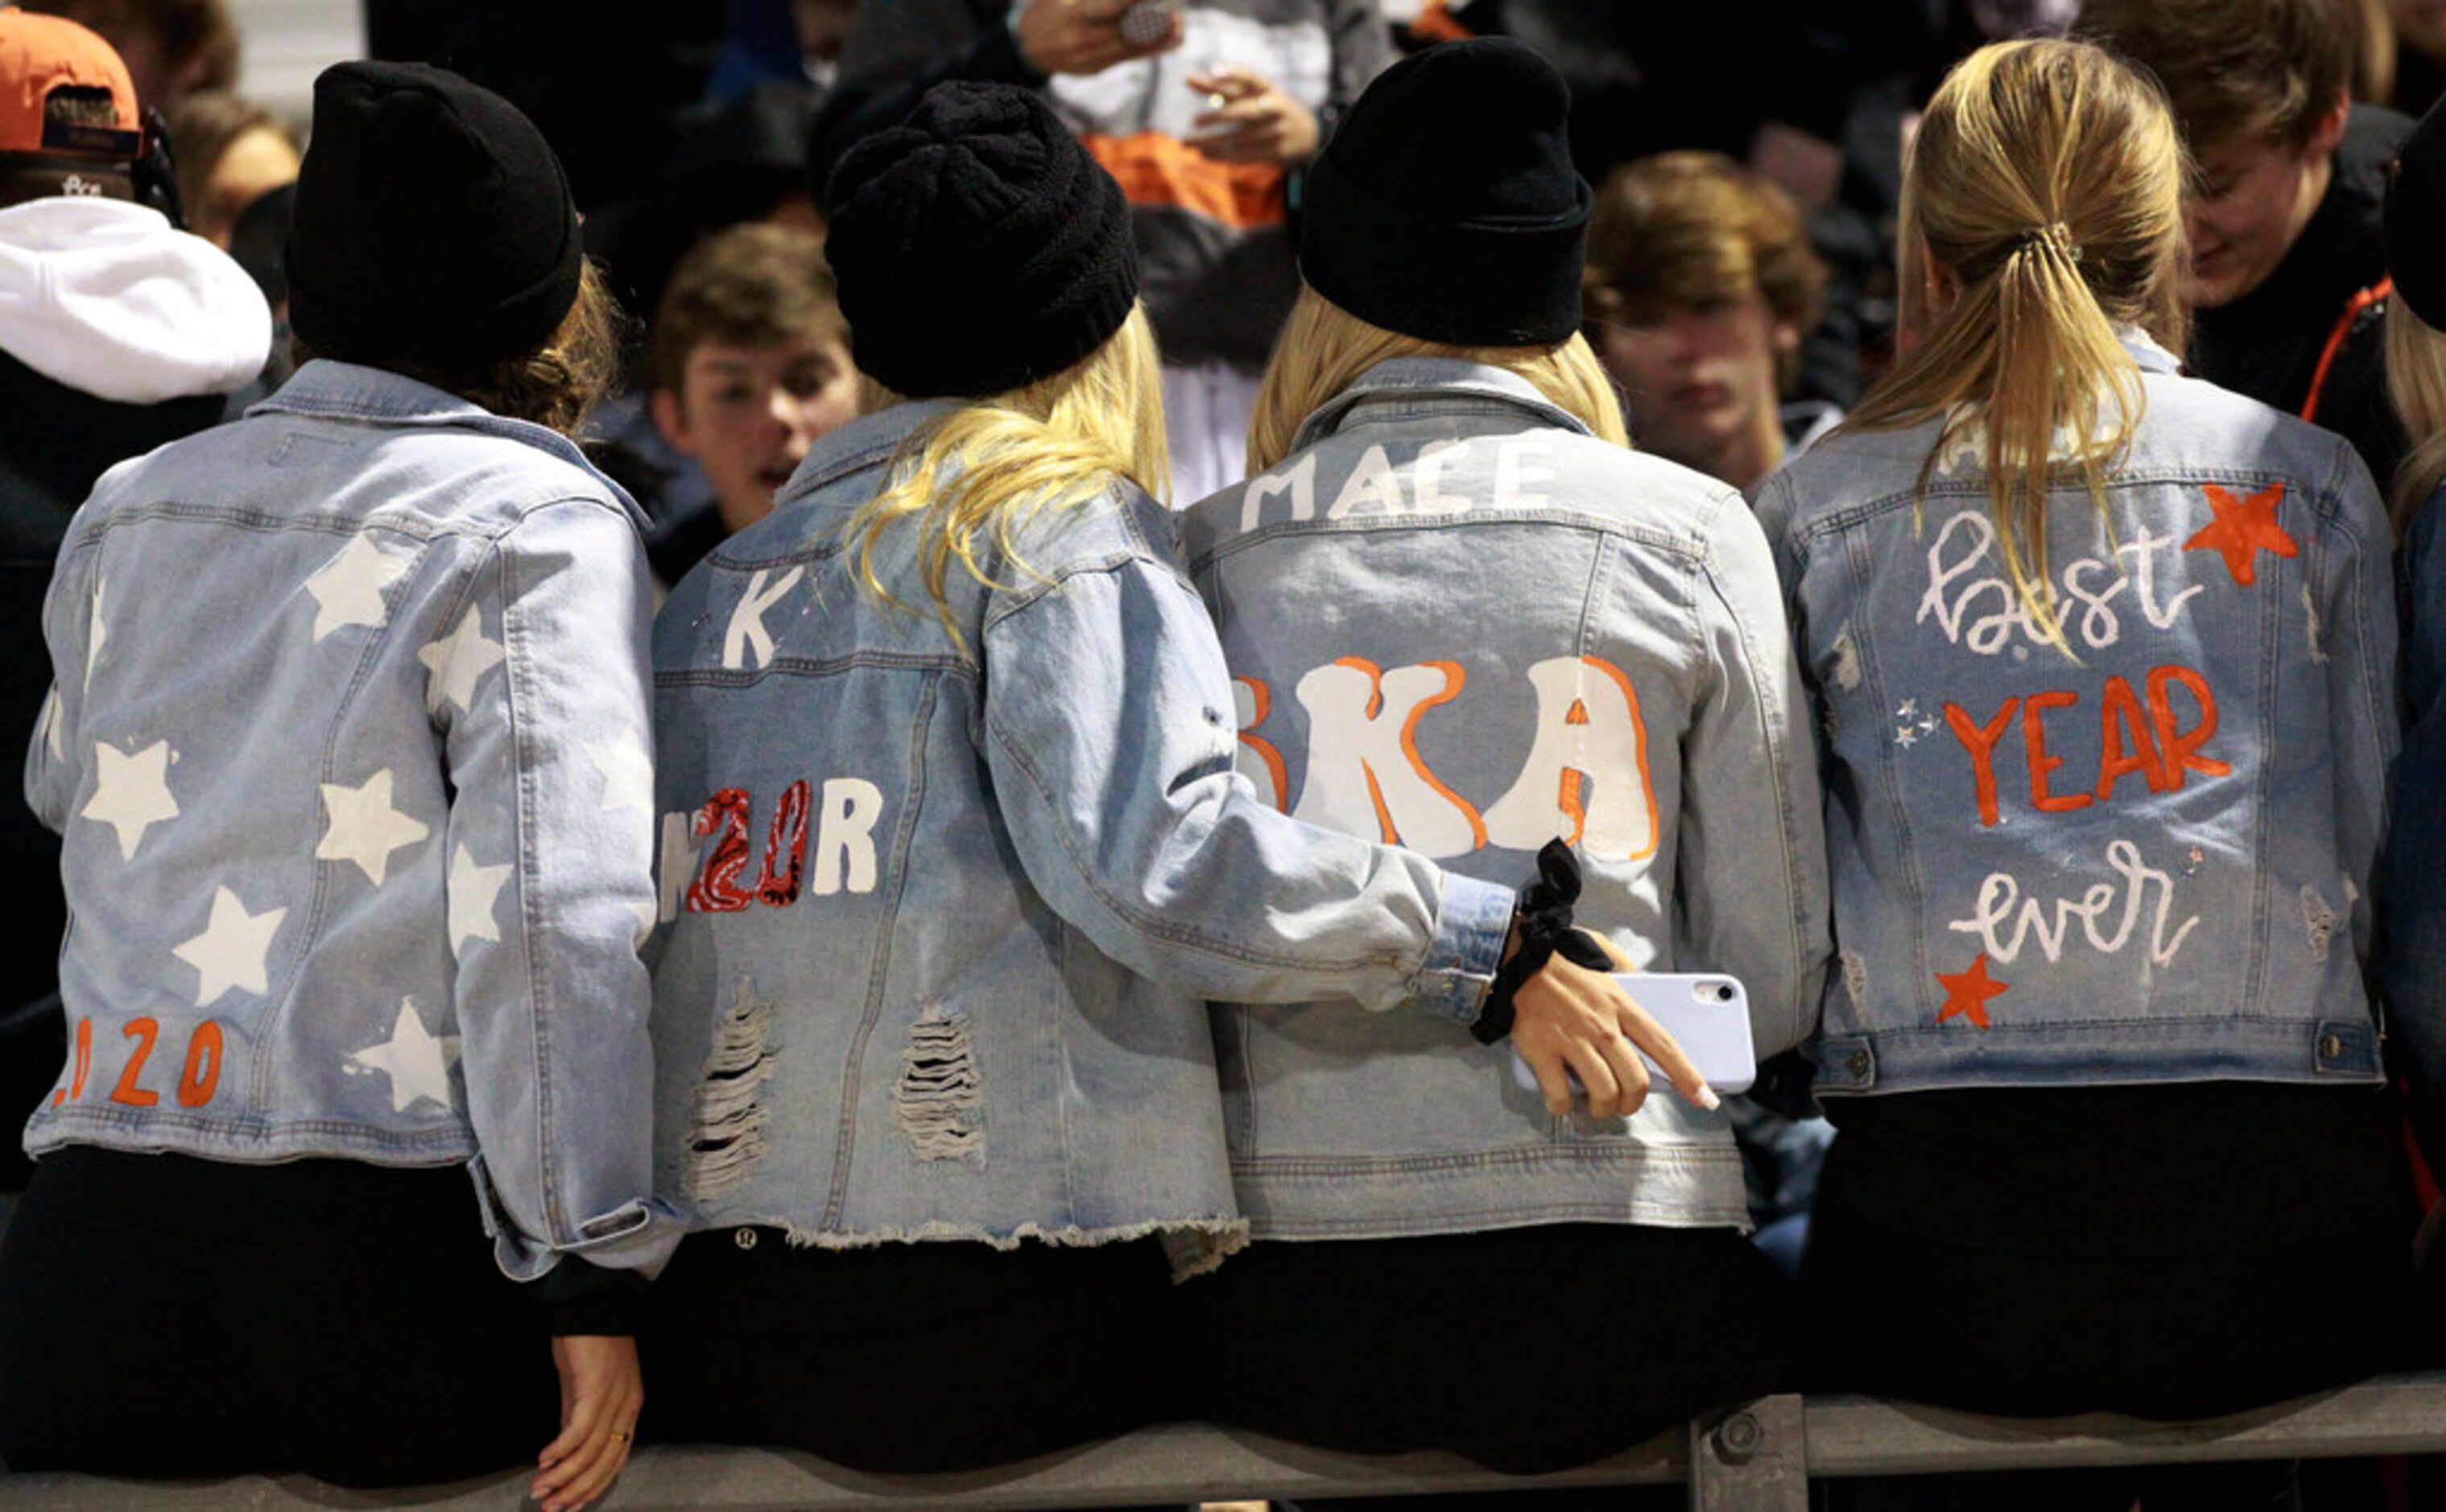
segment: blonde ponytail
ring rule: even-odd
[[[965,637],[950,613],[947,586],[953,562],[988,587],[1006,586],[989,576],[978,539],[983,535],[994,554],[1025,572],[1014,533],[1040,511],[1083,502],[1120,478],[1160,499],[1169,492],[1169,466],[1157,350],[1142,306],[1096,351],[1066,371],[1008,393],[974,401],[914,435],[889,470],[887,485],[849,520],[844,533],[856,543],[860,582],[885,602],[909,607],[887,588],[875,567],[876,550],[889,532],[909,525],[921,532],[916,562],[938,618],[965,651]],[[900,401],[870,381],[861,406],[869,412]]]
[[[1583,336],[1576,332],[1555,346],[1530,348],[1465,348],[1443,345],[1384,330],[1345,312],[1304,286],[1268,365],[1255,404],[1248,447],[1248,472],[1252,476],[1270,469],[1287,457],[1301,423],[1380,363],[1405,357],[1454,358],[1499,368],[1522,377],[1553,405],[1584,423],[1599,439],[1628,448],[1630,444],[1615,388]]]
[[[2046,523],[2050,488],[2076,475],[2103,519],[2105,480],[2126,450],[2145,406],[2137,366],[2120,345],[2118,327],[2136,326],[2178,350],[2184,335],[2174,279],[2181,254],[2182,156],[2173,123],[2154,86],[2099,49],[2085,44],[2034,40],[1985,47],[1950,72],[1926,112],[1907,172],[1901,217],[1905,355],[1850,418],[1853,427],[1902,429],[1942,417],[1921,486],[1944,455],[1967,444],[1979,454],[2005,568],[2033,624],[2069,655],[2050,591]]]

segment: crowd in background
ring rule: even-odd
[[[2122,426],[2117,464],[2199,470],[2203,436],[2231,438],[2231,451],[2205,463],[2212,472],[2247,453],[2266,463],[2328,479],[2319,510],[2330,535],[2286,534],[2267,523],[2277,506],[2243,464],[2184,508],[2213,508],[2194,540],[2224,552],[2233,585],[2250,584],[2254,549],[2305,553],[2308,651],[2266,675],[2338,687],[2367,663],[2385,662],[2381,702],[2395,700],[2395,615],[2381,629],[2353,595],[2372,581],[2385,605],[2397,593],[2395,542],[2355,536],[2356,513],[2379,496],[2343,475],[2366,469],[2402,538],[2401,591],[2416,616],[2437,592],[2425,577],[2439,512],[2419,508],[2446,477],[2446,257],[2423,233],[2445,203],[2399,168],[2415,118],[2446,92],[2446,0],[2293,0],[2251,5],[2248,23],[2221,24],[2215,0],[1722,0],[1708,6],[1624,0],[1190,0],[1131,7],[1124,0],[687,0],[619,9],[535,0],[517,7],[471,0],[365,0],[368,49],[375,59],[450,69],[521,111],[557,162],[507,181],[551,190],[515,209],[405,175],[396,205],[368,187],[389,181],[378,102],[349,129],[371,131],[351,204],[359,230],[383,215],[426,216],[396,247],[454,216],[469,238],[492,236],[490,216],[508,217],[518,236],[552,241],[555,317],[573,307],[600,329],[589,354],[493,365],[481,406],[572,432],[590,466],[632,498],[651,575],[651,602],[627,604],[639,615],[674,591],[706,639],[689,674],[709,689],[773,658],[763,621],[707,599],[701,568],[724,542],[772,516],[778,494],[801,501],[837,478],[809,481],[802,466],[825,438],[891,402],[1023,390],[1014,383],[965,387],[909,352],[966,350],[1013,288],[949,255],[899,271],[913,284],[933,279],[889,310],[864,291],[878,287],[873,244],[828,239],[842,206],[834,196],[913,170],[881,160],[913,118],[943,142],[988,137],[1027,142],[981,193],[1036,194],[1059,156],[1029,137],[1037,118],[948,119],[944,99],[1002,101],[1006,89],[1038,98],[1087,161],[1117,184],[1134,254],[1128,295],[1143,305],[1145,331],[1115,316],[1084,350],[1149,338],[1165,432],[1159,446],[1140,446],[1165,460],[1143,483],[1185,518],[1191,546],[1205,533],[1207,555],[1192,553],[1198,591],[1263,620],[1262,579],[1235,577],[1215,520],[1259,519],[1295,454],[1325,459],[1316,497],[1348,496],[1364,459],[1334,452],[1309,409],[1282,410],[1281,350],[1331,350],[1335,311],[1305,242],[1319,224],[1350,226],[1347,271],[1335,274],[1378,291],[1402,288],[1407,269],[1485,207],[1471,199],[1470,133],[1429,115],[1403,126],[1416,176],[1431,149],[1453,166],[1453,201],[1411,222],[1375,207],[1325,161],[1337,134],[1386,73],[1449,44],[1496,37],[1519,44],[1567,85],[1568,163],[1543,165],[1551,182],[1577,169],[1590,194],[1585,209],[1585,269],[1568,287],[1570,312],[1553,343],[1576,331],[1618,402],[1635,450],[1735,489],[1764,525],[1798,639],[1799,671],[1829,706],[1856,690],[1864,658],[1872,687],[1893,690],[1871,714],[1904,746],[1958,739],[1981,763],[1987,824],[1995,824],[1996,770],[2012,803],[2027,751],[2025,791],[2041,813],[2092,802],[2089,780],[2065,770],[2050,798],[2045,731],[2035,711],[1940,706],[1870,648],[1872,616],[1944,627],[1958,646],[2070,653],[2090,621],[2040,607],[2056,592],[2043,544],[2033,561],[2015,557],[2009,535],[1995,579],[1962,582],[1961,601],[1914,575],[1909,605],[1881,600],[1903,592],[1897,570],[1929,549],[1919,534],[1900,545],[1837,511],[1812,508],[1828,498],[1924,490],[1952,466],[1950,450],[1904,461],[1877,455],[1862,436],[1920,434],[1979,454],[1993,472],[2003,453],[1977,427],[1958,435],[1945,418],[1971,400],[1928,375],[1943,366],[1912,344],[1929,329],[1930,302],[1953,299],[1992,273],[1978,260],[1993,253],[2028,274],[2032,288],[2102,290],[2124,236],[2140,250],[2127,307],[2098,296],[2136,367],[2133,383],[2171,383],[2174,369],[2322,428],[2267,434],[2252,416],[2167,387],[2148,387],[2176,434]],[[0,116],[0,293],[13,277],[43,297],[0,303],[0,748],[56,748],[58,626],[46,641],[45,605],[79,505],[112,466],[241,417],[265,401],[321,415],[361,405],[405,424],[406,401],[381,387],[337,393],[283,390],[301,362],[396,348],[447,307],[451,273],[405,265],[351,242],[329,210],[300,219],[300,176],[316,173],[309,126],[252,104],[245,94],[238,34],[218,0],[39,0],[26,10],[66,17],[91,28],[123,60],[142,123],[129,131],[105,72],[60,75],[69,88],[103,96],[95,114]],[[2438,1198],[2422,1158],[2446,1154],[2432,1062],[2446,1061],[2437,1034],[2417,1013],[2392,1027],[2389,1070],[2411,1074],[2409,1106],[2386,1109],[2394,1143],[2389,1165],[2359,1185],[2335,1174],[2368,1142],[2359,1105],[2349,1116],[2331,1117],[2251,1084],[2250,1049],[2198,1049],[2203,1075],[2230,1077],[2215,1094],[2178,1104],[2119,1101],[2125,1087],[1949,1104],[1962,1093],[1941,1072],[1915,1084],[1903,1041],[1882,1028],[1866,984],[1870,968],[1847,947],[1830,969],[1852,1015],[1801,1055],[1771,1060],[1755,1096],[1727,1100],[1746,1200],[1739,1218],[1787,1278],[1801,1269],[1821,1170],[1836,1191],[1834,1233],[1820,1238],[1819,1297],[1857,1304],[1837,1316],[1757,1318],[1752,1359],[1797,1357],[1808,1332],[1816,1351],[1888,1354],[1892,1375],[1869,1386],[2007,1411],[2074,1411],[2096,1404],[2074,1366],[2063,1378],[1963,1381],[1941,1308],[1925,1313],[1925,1332],[1898,1346],[1886,1319],[1873,1349],[1861,1338],[1882,1288],[1951,1285],[1951,1277],[1905,1279],[1899,1274],[1946,1257],[1974,1258],[1993,1286],[2038,1285],[2065,1260],[2028,1237],[2092,1218],[2101,1190],[2128,1196],[2136,1206],[2170,1185],[2192,1186],[2141,1220],[2095,1242],[2147,1250],[2153,1264],[2232,1270],[2235,1294],[2367,1278],[2353,1287],[2347,1333],[2372,1316],[2409,1339],[2427,1338],[2431,1304],[2361,1250],[2305,1260],[2291,1252],[2264,1275],[2237,1258],[2265,1233],[2233,1204],[2259,1196],[2317,1213],[2320,1241],[2381,1233],[2390,1254]],[[2072,34],[2142,66],[2183,135],[2183,233],[2189,237],[2179,298],[2150,261],[2177,237],[2173,227],[2076,226],[2078,218],[1969,230],[1931,217],[1929,180],[1906,179],[1916,142],[1941,173],[1977,115],[1966,85],[1938,114],[1938,137],[1923,141],[1931,98],[1967,59],[1972,71],[1999,66],[1989,45]],[[57,942],[72,927],[56,880],[63,852],[55,816],[12,802],[0,813],[0,845],[26,879],[0,979],[0,1115],[12,1126],[46,1105],[56,1107],[64,1065],[79,1086],[92,1049],[62,1011]],[[2258,899],[2254,918],[2273,908],[2301,914],[2324,970],[2330,937],[2354,941],[2345,957],[2379,970],[2359,877],[2381,866],[2398,936],[2391,978],[2400,1002],[2430,992],[2432,969],[2446,954],[2427,944],[2446,908],[2423,868],[2438,815],[2433,781],[2406,788],[2394,819],[2400,849],[2381,864],[2377,839],[2340,820],[2333,871],[2342,893]],[[2216,705],[2197,678],[2160,668],[2142,678],[2143,693],[2111,676],[2096,799],[2103,806],[2118,790],[2180,791],[2190,769],[2226,768],[2198,751],[2216,729]],[[2312,1512],[2389,1504],[2369,1468],[2158,1484],[2124,1481],[2086,1487],[2098,1505],[2308,1507]],[[2247,1351],[2191,1340],[2197,1390],[2160,1381],[2117,1405],[2177,1417],[2311,1385],[2318,1369],[2340,1378],[2407,1356],[2339,1348],[2324,1363],[2255,1375]],[[774,1257],[681,1251],[687,1275],[667,1308],[790,1284]],[[1289,1272],[1269,1283],[1264,1260],[1233,1260],[1264,1303],[1219,1309],[1218,1335],[1260,1336],[1296,1315],[1292,1299],[1337,1273]],[[2415,717],[2405,725],[2405,772],[2446,758],[2421,715],[2436,701],[2437,652],[2416,628],[2405,652],[2402,694]],[[195,961],[206,992],[246,985],[244,966],[216,953],[276,912],[254,913],[226,890]],[[1910,1114],[1853,1113],[1838,1136],[1807,1095],[1814,1075],[1819,1092],[1871,1089],[1872,1073],[1843,1068],[1883,1056],[1876,1074],[1921,1094],[1897,1100]],[[1442,350],[1482,352],[1531,343],[1496,339],[1508,328],[1436,327],[1436,317],[1392,303],[1365,318]],[[2376,1032],[2366,1024],[2319,1025],[2321,1074],[2371,1080],[2380,1065]],[[2051,925],[2059,946],[2068,927],[2098,939],[2113,910],[2124,910],[2118,951],[2157,872],[2118,872],[2133,895],[2060,907]],[[1972,1014],[2006,988],[1989,980],[1990,957],[1931,960],[1923,973],[1946,985],[1945,1019]],[[2044,373],[2106,371],[2090,331],[1998,359]],[[863,815],[857,795],[800,779],[797,812],[800,860],[809,831]],[[1997,1490],[1998,1501],[1916,1502],[1891,1487],[1860,1507],[2072,1505],[2060,1481]],[[1831,809],[1855,813],[1880,800],[1847,787],[1841,721],[1829,709],[1821,734]],[[443,681],[502,619],[476,611],[424,649]],[[621,1300],[577,1284],[553,1297],[556,1336],[587,1332]],[[49,173],[37,161],[47,151],[111,161],[110,206]],[[1573,437],[1606,436],[1600,421],[1555,400],[1552,386],[1503,401],[1538,408],[1538,425]],[[740,567],[744,602],[760,613],[800,579],[782,555]],[[2094,1173],[2078,1212],[2029,1194],[2058,1159]],[[2176,625],[2184,600],[2151,601],[2143,584],[2102,622]],[[225,428],[231,468],[330,466],[310,453],[240,451],[243,427]],[[1237,705],[1242,773],[1264,775],[1263,701]],[[329,291],[379,275],[397,291],[397,309],[342,309]],[[580,419],[549,401],[582,387],[564,369],[597,363],[606,393]],[[925,581],[953,637],[990,634],[995,610],[955,625],[938,558]],[[132,859],[147,828],[178,812],[85,815],[106,819]],[[369,825],[412,823],[393,808],[386,771],[377,803],[369,782],[352,809]],[[1590,462],[1573,485],[1671,491],[1647,473],[1619,477]],[[789,815],[776,819],[761,885],[798,898],[799,872],[773,872]],[[593,768],[613,784],[619,728],[589,727]],[[2355,756],[2281,780],[2367,785]],[[1994,1173],[1989,1197],[1957,1207],[1915,1207],[1914,1193],[1975,1188]],[[79,578],[94,605],[80,653],[98,664],[105,586]],[[462,920],[456,891],[447,905],[454,954],[474,936],[499,941],[488,921]],[[331,627],[380,622],[348,618],[341,600],[307,583],[320,605],[313,640]],[[1722,1258],[1639,1258],[1655,1276],[1728,1269]],[[11,1142],[0,1152],[0,1192],[23,1187],[31,1167]],[[2147,530],[2103,548],[2113,561],[2147,563],[2154,548]],[[1987,939],[2017,917],[2009,902],[1991,908],[1988,887],[1976,888]],[[388,1053],[395,1089],[403,1043],[430,1039],[405,1011]],[[463,847],[451,867],[453,890],[501,868],[481,864]],[[517,1222],[502,1240],[502,1268],[533,1275],[535,1256],[517,1254]],[[1833,845],[1837,944],[1844,923],[1846,854]],[[673,1378],[722,1376],[723,1361],[667,1362]],[[469,371],[463,353],[446,351],[408,375]],[[1559,1240],[1547,1263],[1591,1264],[1592,1250]],[[1965,604],[1990,591],[1997,607],[1957,634]],[[2081,87],[2110,96],[2136,75],[2081,75]],[[1091,1288],[1118,1295],[1146,1278],[1116,1269]],[[689,729],[718,724],[720,704],[685,705]],[[561,195],[587,259],[581,284],[576,242],[561,249]],[[1385,840],[1395,822],[1374,774],[1366,779]],[[2055,562],[2072,597],[2082,598],[2081,560]],[[2129,186],[2107,165],[2093,198],[2102,204]],[[2359,757],[2392,751],[2396,711]],[[119,214],[133,205],[160,213],[187,236]],[[1734,820],[1684,819],[1694,832],[1742,833]],[[593,1486],[572,1460],[554,1494]],[[1236,671],[1252,633],[1224,623]],[[1701,812],[1703,763],[1685,779],[1691,816]],[[503,297],[504,325],[526,319],[526,294]],[[198,1043],[161,1052],[220,1068]],[[1035,669],[1092,684],[1096,671],[1063,664]],[[1685,721],[1696,729],[1712,710],[1708,696],[1693,697]],[[697,970],[684,928],[671,971]],[[1289,808],[1280,755],[1271,757],[1276,805]],[[1762,767],[1780,758],[1774,743],[1738,759]],[[378,847],[356,861],[377,885],[384,858]],[[880,369],[881,331],[908,347]],[[323,1195],[336,1206],[367,1200],[334,1183]],[[515,1219],[536,1193],[508,1192],[499,1200]],[[936,1133],[957,1142],[975,1132],[955,1116]],[[739,1405],[702,1408],[708,1424],[736,1420]],[[2354,605],[2349,622],[2322,618],[2322,603]],[[320,1423],[297,1430],[347,1440],[353,1430]],[[110,771],[151,754],[104,750]],[[1243,1384],[1249,1398],[1267,1395],[1266,1367]],[[1064,265],[1078,288],[1108,270]],[[947,1289],[980,1284],[970,1273],[945,1271]],[[907,1286],[905,1273],[876,1281],[878,1296]],[[1082,1311],[1090,1327],[1111,1327],[1114,1314]],[[1036,290],[1049,310],[1072,286]],[[1789,914],[1813,908],[1797,880]],[[1436,783],[1404,730],[1402,748]],[[2161,971],[2184,943],[2162,938]],[[1518,314],[1523,330],[1562,305]],[[844,1273],[842,1295],[860,1296],[858,1276]],[[1760,1385],[1727,1377],[1720,1396]],[[1587,822],[1565,776],[1565,807]],[[1265,1050],[1263,1026],[1236,1032]],[[1998,519],[2009,516],[2010,489],[2000,484]],[[1897,812],[1910,812],[1910,795],[1886,794]],[[1875,871],[1876,858],[1848,857],[1859,871]],[[1278,607],[1286,623],[1297,617],[1297,597]],[[2376,550],[2375,564],[2354,565],[2359,548]],[[560,624],[556,633],[581,639],[588,627]],[[2320,60],[2332,60],[2339,77],[2327,86]],[[322,791],[358,780],[328,773]],[[568,896],[616,912],[578,887]],[[2220,1174],[2193,1181],[2185,1174],[2214,1165]],[[1586,703],[1571,705],[1573,724],[1587,725]],[[460,728],[479,723],[463,698]],[[1065,206],[1082,215],[1098,206],[1090,198]],[[739,835],[745,836],[747,799],[740,797]],[[1110,1365],[1105,1380],[1127,1378],[1126,1365]],[[2143,754],[2128,754],[2119,741],[2136,737]],[[436,1212],[463,1194],[434,1195]]]

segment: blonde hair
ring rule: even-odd
[[[916,555],[922,580],[942,622],[965,651],[967,640],[950,614],[946,585],[954,561],[987,588],[1005,587],[990,576],[978,541],[982,534],[992,554],[1026,571],[1014,539],[1017,530],[1043,510],[1075,505],[1093,498],[1116,479],[1126,479],[1158,499],[1168,494],[1169,467],[1157,347],[1141,305],[1100,349],[1063,372],[1002,394],[973,400],[911,437],[888,471],[886,486],[849,520],[844,533],[857,543],[859,577],[867,590],[890,604],[910,607],[885,585],[875,568],[875,551],[887,534],[907,522],[921,533]],[[860,407],[868,413],[902,401],[867,379]]]
[[[1252,475],[1270,469],[1288,455],[1301,423],[1380,363],[1408,357],[1454,358],[1504,369],[1525,379],[1551,402],[1581,421],[1600,439],[1628,448],[1630,444],[1614,387],[1582,335],[1575,333],[1563,342],[1547,347],[1488,348],[1448,346],[1387,331],[1358,318],[1304,286],[1271,354],[1254,406],[1248,449],[1248,472]]]
[[[2446,480],[2446,333],[2429,325],[2399,295],[2388,303],[2384,339],[2386,382],[2391,398],[2411,444],[2389,483],[2390,510],[2399,537],[2405,533],[2425,501]]]
[[[2177,298],[2184,161],[2174,125],[2160,95],[2143,76],[2089,44],[2040,40],[1989,45],[1950,72],[1929,105],[1906,173],[1900,221],[1902,327],[1918,339],[1850,418],[1853,427],[1904,429],[1942,416],[1942,427],[1920,474],[1923,491],[1938,459],[1959,443],[1977,445],[2007,571],[2024,606],[2046,639],[2065,646],[2047,582],[2047,492],[2068,462],[2105,518],[2104,474],[2120,462],[2146,403],[2136,365],[2120,345],[2117,327],[2136,325],[2173,350],[2183,347],[2184,318]],[[1943,310],[1929,313],[1930,259],[1959,285]]]

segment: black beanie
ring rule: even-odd
[[[1307,283],[1333,304],[1373,325],[1428,341],[1458,346],[1546,346],[1565,340],[1580,328],[1580,292],[1592,192],[1573,168],[1568,139],[1569,90],[1560,74],[1533,49],[1510,39],[1493,38],[1437,45],[1394,65],[1372,83],[1348,111],[1306,177],[1299,264]]]
[[[1138,293],[1138,268],[1125,196],[1035,92],[1008,85],[953,82],[930,89],[905,123],[861,140],[843,156],[827,185],[830,227],[826,248],[858,369],[902,396],[986,398],[1057,374],[1098,350],[1127,320]]]
[[[2426,324],[2446,330],[2446,110],[2443,103],[2431,108],[2401,144],[2390,171],[2384,209],[2384,240],[2389,269],[2397,293]]]
[[[509,102],[447,71],[417,64],[349,61],[326,69],[315,82],[311,135],[298,181],[286,261],[295,334],[321,355],[346,360],[461,366],[499,360],[536,350],[555,331],[578,296],[583,260],[576,213],[560,164],[536,126]]]

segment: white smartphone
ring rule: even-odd
[[[1756,1080],[1756,1061],[1745,989],[1736,978],[1722,973],[1618,973],[1612,977],[1633,1000],[1671,1034],[1713,1090],[1727,1094],[1746,1091]],[[1533,1071],[1515,1050],[1512,1057],[1515,1081],[1526,1090],[1538,1090]],[[1642,1052],[1656,1091],[1667,1090],[1668,1083],[1654,1060]]]

